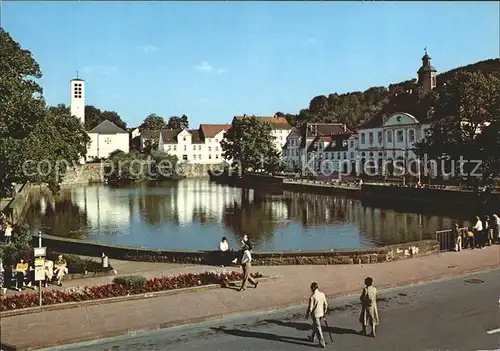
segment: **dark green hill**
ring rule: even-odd
[[[372,87],[363,92],[358,91],[342,94],[333,93],[327,96],[323,95],[317,96],[311,100],[308,108],[301,110],[299,115],[276,113],[286,117],[292,126],[300,126],[307,122],[340,122],[345,123],[352,129],[356,129],[361,125],[371,119],[376,124],[378,118],[385,114],[390,114],[394,112],[409,112],[419,119],[425,118],[429,107],[429,100],[421,97],[416,93],[416,79],[389,85],[388,87]],[[481,71],[486,74],[495,72],[500,73],[500,59],[489,59],[465,66],[460,67],[437,75],[437,82],[438,86],[451,79],[456,72],[461,70],[473,72]]]

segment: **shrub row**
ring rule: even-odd
[[[83,287],[71,288],[63,290],[49,290],[42,293],[43,305],[50,305],[62,303],[85,301],[124,296],[170,290],[192,287],[214,284],[220,284],[224,286],[230,281],[242,279],[242,272],[208,272],[198,273],[183,274],[174,276],[155,278],[147,280],[142,277],[134,276],[116,278],[113,282],[114,283],[90,287]],[[0,301],[0,311],[12,310],[39,306],[39,293],[23,293],[4,297]],[[258,278],[262,277],[261,273],[254,273],[251,277]]]

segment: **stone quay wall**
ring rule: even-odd
[[[376,248],[356,249],[340,249],[309,251],[257,252],[253,253],[253,265],[310,265],[343,264],[363,264],[387,262],[439,253],[439,243],[434,240],[425,240],[411,243],[407,243]],[[103,253],[111,259],[151,262],[201,264],[220,264],[220,251],[192,251],[151,249],[104,244],[64,238],[47,235],[43,235],[42,244],[58,252],[100,257]],[[37,243],[38,237],[32,239]]]
[[[105,180],[104,174],[107,163],[91,163],[87,164],[79,165],[69,168],[61,185],[63,187],[69,187],[77,185],[84,185],[94,183],[103,183]],[[223,164],[212,164],[214,165],[197,164],[181,163],[177,165],[177,172],[182,176],[189,178],[208,178],[208,171],[213,171],[217,172],[223,170]]]
[[[416,207],[428,207],[426,206],[437,207],[444,206],[471,209],[471,208],[480,209],[486,213],[496,211],[500,206],[500,193],[496,192],[489,193],[483,192],[479,193],[472,191],[453,189],[423,188],[392,186],[373,184],[362,184],[362,198],[367,200],[376,206],[380,203],[389,202],[409,203]]]
[[[34,185],[27,183],[17,186],[16,186],[16,191],[14,195],[6,204],[2,210],[5,214],[8,219],[14,223],[19,224],[23,223],[23,215],[28,207],[28,203],[29,195]]]
[[[330,195],[345,196],[356,199],[361,197],[362,193],[360,187],[352,186],[345,186],[328,183],[324,181],[304,180],[295,181],[291,180],[284,180],[283,185],[283,190],[288,191],[306,193],[314,193],[324,195]]]

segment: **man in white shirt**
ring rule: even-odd
[[[317,282],[313,282],[310,287],[312,294],[309,300],[309,305],[306,314],[306,320],[311,316],[313,325],[312,335],[308,338],[311,343],[315,341],[316,336],[318,337],[320,346],[324,348],[326,347],[321,325],[321,320],[327,312],[328,306],[325,294],[319,291]]]
[[[477,246],[482,247],[483,237],[483,225],[481,220],[477,215],[475,225],[473,226],[475,241],[475,246]]]
[[[250,274],[251,264],[252,259],[250,249],[251,251],[252,247],[247,245],[246,244],[243,248],[243,254],[241,262],[241,264],[243,272],[243,278],[241,287],[239,291],[242,291],[246,289],[247,280],[248,281],[255,286],[253,287],[257,289],[258,283],[258,282],[253,279]]]
[[[229,246],[227,240],[227,238],[225,237],[223,237],[220,243],[220,247],[219,245],[220,251],[225,252],[229,250]]]

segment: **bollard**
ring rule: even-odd
[[[103,253],[102,254],[102,267],[104,268],[108,268],[109,264],[109,261],[107,256]]]

